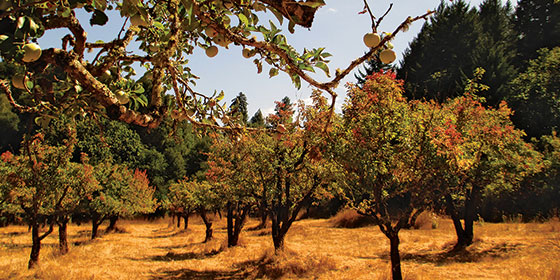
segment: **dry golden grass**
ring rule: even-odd
[[[167,219],[154,222],[138,221],[120,221],[120,226],[125,232],[107,234],[94,241],[88,241],[89,225],[69,226],[70,248],[68,255],[60,256],[56,253],[57,237],[56,231],[44,240],[39,269],[26,270],[31,241],[26,226],[12,226],[0,229],[0,279],[242,279],[389,279],[388,241],[375,226],[348,229],[334,227],[330,220],[304,220],[294,223],[286,239],[286,252],[274,255],[269,229],[242,232],[239,247],[226,248],[225,220],[215,219],[215,239],[204,244],[204,227],[199,219],[192,218],[188,232],[177,229]],[[449,220],[439,218],[437,230],[428,225],[417,230],[401,230],[401,253],[405,279],[560,279],[560,222],[556,220],[544,223],[512,223],[502,224],[480,223],[475,228],[476,242],[461,254],[448,253],[455,239],[453,228]],[[258,221],[250,221],[246,228],[254,227]]]

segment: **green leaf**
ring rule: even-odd
[[[246,26],[250,25],[249,24],[249,21],[247,17],[243,14],[239,14],[237,15],[240,21],[241,22]]]
[[[270,78],[274,77],[274,76],[278,75],[279,72],[277,68],[272,68],[269,70],[269,74]]]
[[[103,11],[99,10],[95,10],[90,20],[90,25],[98,25],[102,26],[106,24],[108,22],[108,18],[106,14]]]
[[[321,62],[317,62],[314,66],[322,70],[326,73],[327,77],[330,77],[329,69],[326,63]]]
[[[163,24],[157,21],[154,21],[153,24],[155,27],[161,30],[164,30],[165,28]]]

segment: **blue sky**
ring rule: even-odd
[[[201,78],[197,83],[195,91],[210,94],[217,90],[223,90],[226,94],[224,101],[230,102],[240,91],[247,95],[250,116],[260,108],[265,115],[272,112],[276,101],[288,96],[292,101],[309,98],[312,88],[303,81],[300,91],[295,88],[286,74],[282,74],[270,79],[267,68],[259,75],[253,62],[241,56],[241,46],[232,46],[228,49],[220,48],[217,56],[209,59],[202,49],[196,49],[190,60],[189,67]],[[325,47],[333,56],[329,65],[331,72],[338,68],[344,69],[353,60],[364,54],[367,50],[362,41],[363,35],[371,31],[371,20],[367,14],[358,15],[363,8],[363,0],[327,0],[326,5],[320,8],[310,29],[296,28],[295,34],[289,34],[286,27],[282,28],[287,32],[288,41],[299,51],[308,48]],[[391,11],[386,17],[378,31],[392,32],[406,17],[421,15],[429,9],[434,10],[440,2],[439,0],[396,0]],[[111,16],[107,26],[90,28],[86,17],[79,17],[88,33],[88,41],[93,42],[97,40],[111,40],[116,36],[123,22],[121,18]],[[422,27],[423,20],[414,23],[408,32],[398,34],[393,43],[399,59],[410,42]],[[43,47],[53,46],[60,47],[60,39],[67,31],[48,32],[39,42]],[[380,0],[370,0],[370,4],[374,14],[379,17],[386,11],[392,1]],[[339,95],[337,102],[338,109],[344,101],[346,82],[355,82],[354,74],[350,74],[336,90]],[[313,76],[321,82],[330,80],[321,72]],[[478,6],[483,0],[471,0],[471,6]]]

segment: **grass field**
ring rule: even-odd
[[[350,229],[333,227],[333,220],[302,220],[294,223],[287,236],[285,253],[274,256],[270,229],[241,232],[240,247],[226,248],[225,220],[215,220],[215,239],[204,244],[204,226],[199,219],[191,218],[189,230],[185,232],[172,226],[169,218],[153,222],[141,221],[118,221],[122,232],[106,234],[94,241],[89,240],[90,227],[86,225],[69,227],[70,252],[62,257],[57,254],[57,235],[56,231],[43,241],[39,268],[31,270],[26,268],[31,246],[31,238],[26,226],[11,226],[0,229],[0,279],[242,279],[390,279],[389,242],[376,226],[370,226]],[[438,218],[436,230],[430,224],[419,229],[401,231],[401,251],[404,279],[560,279],[560,222],[555,220],[544,223],[506,223],[502,224],[478,223],[475,229],[475,243],[464,252],[459,254],[448,253],[455,239],[451,221]],[[258,222],[250,220],[245,228],[255,226]]]

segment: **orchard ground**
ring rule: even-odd
[[[105,234],[95,241],[89,241],[90,225],[69,225],[70,252],[63,256],[58,255],[56,230],[43,241],[39,268],[27,270],[27,263],[31,246],[31,239],[26,226],[12,226],[0,228],[0,279],[264,279],[390,279],[389,242],[375,225],[358,228],[337,228],[333,219],[308,219],[297,221],[288,232],[285,252],[274,256],[270,230],[246,230],[257,225],[257,220],[250,220],[241,235],[240,246],[232,248],[226,248],[225,219],[216,218],[214,222],[215,238],[204,244],[204,226],[199,218],[192,217],[187,232],[175,227],[168,218],[151,222],[142,220],[119,221],[120,232]],[[479,222],[475,228],[475,243],[461,253],[449,253],[456,238],[450,219],[425,217],[420,229],[402,230],[400,248],[405,279],[560,279],[560,221],[556,219],[543,223],[519,223],[515,222],[498,224]]]

